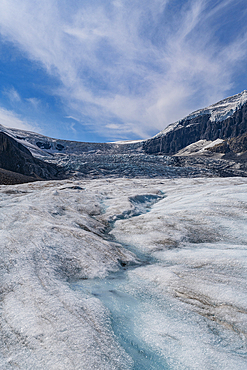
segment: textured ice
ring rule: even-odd
[[[247,304],[246,281],[247,253],[246,249],[247,237],[247,209],[246,180],[238,179],[210,180],[204,181],[199,179],[195,180],[183,179],[164,183],[160,188],[166,196],[151,208],[150,212],[130,220],[118,220],[112,233],[121,242],[132,245],[156,258],[155,264],[137,268],[127,274],[131,283],[125,289],[135,296],[144,296],[142,314],[138,314],[136,326],[140,336],[155,349],[160,351],[169,364],[169,368],[194,369],[242,369],[246,367]]]
[[[1,369],[96,369],[129,369],[132,361],[115,341],[110,326],[108,312],[99,300],[91,296],[83,297],[70,289],[69,280],[103,277],[110,271],[118,270],[119,260],[127,262],[133,260],[133,255],[116,244],[108,242],[103,236],[105,225],[92,218],[101,212],[100,193],[92,193],[77,184],[69,182],[59,183],[51,183],[47,182],[15,186],[16,187],[1,186],[0,195],[1,213],[0,217],[1,277],[1,352],[0,365]]]
[[[136,370],[183,369],[227,369],[241,370],[247,367],[246,337],[247,333],[247,290],[246,284],[247,250],[247,179],[242,178],[196,179],[110,179],[32,183],[21,185],[0,187],[1,304],[0,309],[1,336],[0,341],[1,356],[0,369],[131,369]]]

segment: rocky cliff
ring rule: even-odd
[[[10,171],[37,179],[53,179],[61,177],[63,175],[63,171],[53,164],[46,163],[41,160],[34,158],[28,149],[6,134],[7,133],[0,132],[0,168],[6,170]]]
[[[193,143],[203,139],[211,141],[218,139],[223,139],[223,140],[236,137],[244,134],[247,130],[247,93],[246,91],[233,97],[224,100],[210,107],[195,112],[183,119],[169,126],[163,131],[154,137],[148,140],[143,143],[143,148],[146,153],[151,154],[162,153],[171,155],[176,153],[183,148]]]

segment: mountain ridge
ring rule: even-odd
[[[24,146],[13,138],[9,136],[4,132],[0,132],[0,156],[1,182],[8,183],[14,183],[31,181],[38,180],[50,180],[55,179],[61,177],[63,171],[54,164],[50,164],[43,161],[39,159],[33,157],[30,151]]]
[[[223,100],[208,107],[194,112],[182,119],[170,125],[153,137],[145,141],[143,144],[144,151],[149,154],[163,153],[169,155],[174,155],[180,150],[191,144],[201,140],[213,141],[217,139],[225,140],[226,139],[236,137],[243,134],[247,131],[247,92],[245,89],[243,92]]]
[[[220,101],[208,107],[193,112],[183,119],[172,124],[150,139],[130,142],[96,143],[72,141],[52,138],[33,132],[4,127],[0,125],[0,132],[4,133],[17,143],[27,149],[33,157],[45,164],[55,166],[54,168],[61,169],[65,177],[88,177],[92,178],[109,177],[164,177],[168,178],[181,177],[247,176],[247,165],[246,160],[247,156],[245,135],[247,131],[247,90],[241,93]],[[55,179],[60,176],[47,176],[42,177],[48,179]]]

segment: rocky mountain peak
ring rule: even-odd
[[[247,92],[245,89],[243,92],[223,100],[206,108],[197,110],[186,117],[170,125],[155,136],[144,143],[143,147],[146,153],[153,154],[157,153],[174,154],[189,145],[200,140],[204,140],[213,141],[219,139],[223,139],[223,140],[241,135],[245,133],[247,129]]]

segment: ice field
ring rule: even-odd
[[[247,326],[247,225],[247,178],[118,179],[70,180],[32,183],[13,186],[0,186],[0,233],[1,303],[0,308],[1,338],[0,346],[1,352],[0,369],[45,370],[124,369],[145,370],[154,369],[185,370],[247,369],[247,350],[246,346]]]

